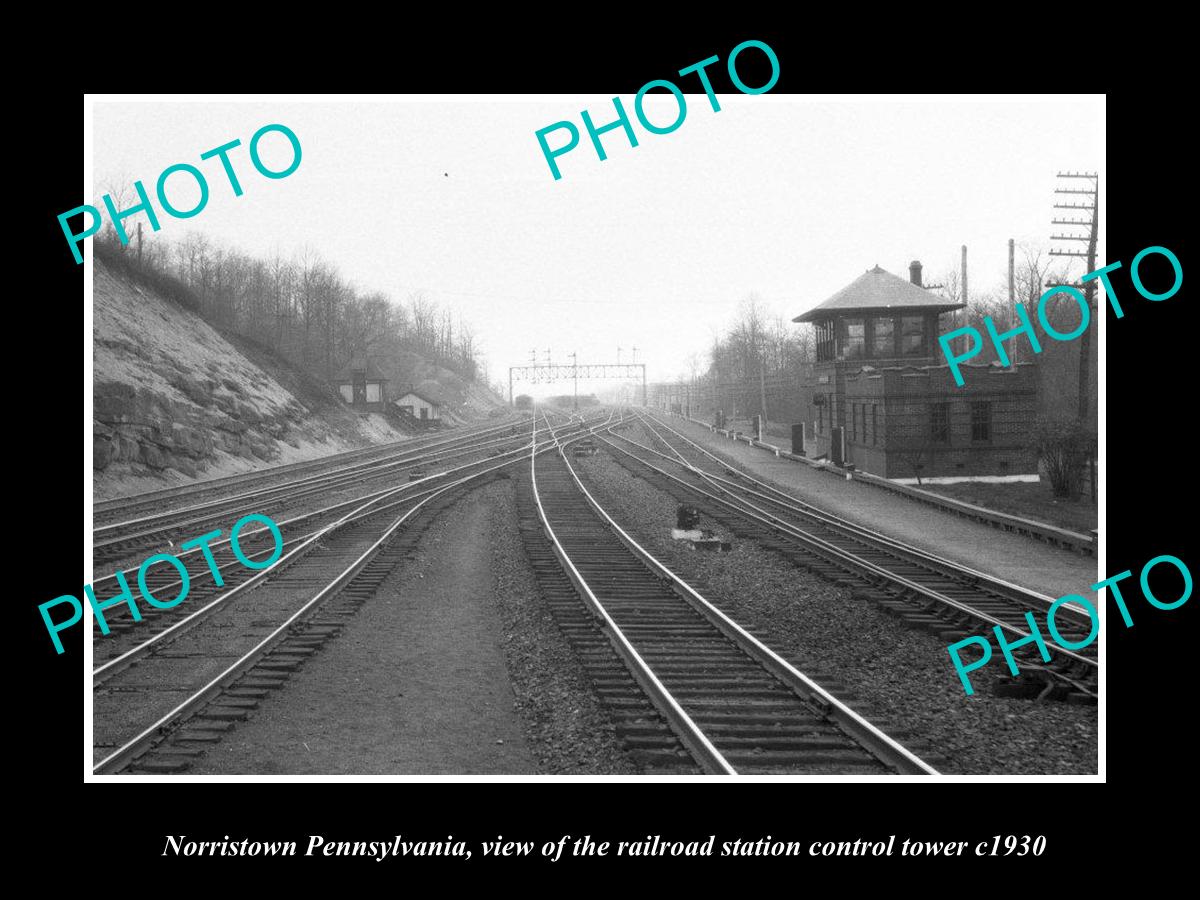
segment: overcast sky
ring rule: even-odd
[[[180,221],[161,214],[162,236],[175,241],[192,229],[253,255],[313,247],[363,291],[382,290],[398,300],[418,290],[459,311],[480,338],[492,377],[506,380],[508,365],[527,363],[530,348],[551,349],[555,363],[577,350],[580,363],[627,360],[634,345],[652,380],[683,374],[690,353],[703,353],[751,293],[788,320],[822,301],[875,264],[906,278],[909,260],[920,259],[929,282],[958,265],[962,243],[968,245],[971,292],[999,289],[1006,282],[1007,240],[1048,242],[1056,171],[1102,168],[1104,99],[886,101],[719,95],[720,113],[701,95],[688,95],[687,118],[671,135],[650,135],[633,119],[640,145],[632,149],[619,128],[602,136],[609,159],[598,161],[579,119],[586,107],[598,126],[613,119],[611,97],[363,102],[97,102],[94,108],[94,205],[108,184],[142,179],[150,192],[161,170],[177,162],[195,163],[208,177],[212,196],[196,217]],[[268,122],[286,124],[304,148],[301,166],[284,180],[267,180],[254,171],[245,149],[253,132]],[[558,159],[564,177],[554,181],[535,138],[535,131],[562,119],[572,119],[583,133],[579,147]],[[230,155],[246,193],[235,199],[217,161],[200,162],[200,153],[236,138],[244,144]],[[646,103],[651,122],[670,123],[677,110],[667,94]],[[280,167],[287,161],[286,141],[276,133],[262,144],[267,163]],[[175,175],[168,195],[181,209],[190,206],[186,176]],[[633,97],[621,97],[632,118]]]

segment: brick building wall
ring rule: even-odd
[[[811,390],[825,399],[813,422],[809,456],[828,454],[832,425],[845,428],[846,461],[863,470],[888,478],[1036,474],[1038,465],[1030,448],[1030,429],[1037,413],[1038,378],[1036,364],[1022,364],[1008,370],[995,366],[963,366],[965,385],[957,387],[947,366],[859,367],[838,363],[819,368]]]

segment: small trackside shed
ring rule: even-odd
[[[376,409],[383,409],[387,402],[387,378],[381,373],[372,360],[366,357],[355,357],[333,378],[343,400],[357,408]]]
[[[432,421],[441,419],[442,402],[425,394],[410,390],[394,401],[394,405],[402,412],[418,420]]]

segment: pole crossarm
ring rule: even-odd
[[[1090,188],[1077,188],[1059,187],[1054,190],[1056,195],[1082,195],[1090,198],[1091,202],[1078,205],[1073,203],[1055,202],[1054,209],[1084,210],[1089,214],[1086,219],[1077,222],[1071,220],[1061,221],[1057,218],[1060,214],[1054,214],[1053,224],[1087,228],[1088,234],[1084,236],[1073,233],[1052,234],[1051,239],[1055,241],[1076,241],[1087,245],[1087,251],[1051,249],[1048,254],[1052,257],[1084,258],[1089,273],[1096,270],[1098,234],[1098,173],[1082,172],[1060,172],[1057,176],[1061,179],[1084,179],[1091,182]],[[1077,394],[1077,416],[1080,423],[1087,423],[1090,410],[1090,391],[1089,387],[1091,343],[1090,333],[1085,329],[1079,341],[1079,368]],[[1095,308],[1096,280],[1089,280],[1082,290],[1085,306],[1085,313]],[[1068,285],[1048,284],[1051,288],[1060,287],[1076,290],[1080,289],[1078,285]]]

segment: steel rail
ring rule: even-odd
[[[161,643],[176,640],[208,618],[219,608],[226,605],[237,596],[261,584],[285,570],[288,565],[299,560],[320,540],[341,527],[355,524],[391,508],[434,493],[436,488],[424,492],[408,496],[375,510],[365,510],[383,498],[377,498],[361,506],[351,514],[300,539],[292,542],[292,548],[269,568],[260,571],[247,580],[220,594],[182,619],[116,657],[93,669],[93,689],[100,687],[112,677],[148,655]]]
[[[538,487],[536,461],[538,453],[535,449],[530,456],[530,469],[534,500],[543,526],[556,556],[590,609],[601,621],[614,647],[639,685],[701,767],[711,774],[734,775],[738,774],[661,682],[631,643],[586,582],[566,552],[555,532],[544,507]],[[555,439],[553,445],[565,459],[562,443]]]
[[[897,554],[909,557],[910,561],[946,576],[977,584],[1009,602],[1034,601],[1028,605],[1041,606],[1047,611],[1057,601],[1051,597],[895,539],[889,536],[841,518],[791,495],[716,456],[674,428],[651,417],[643,422],[655,437],[671,450],[678,459],[673,460],[716,486],[727,485],[741,492],[753,495],[795,514],[813,519],[835,531],[865,544],[877,544]],[[654,425],[664,428],[728,471],[770,493],[763,493],[695,466],[658,432]],[[1075,603],[1066,603],[1059,606],[1083,622],[1090,622],[1091,616]],[[619,438],[666,459],[671,457],[624,436]]]
[[[395,488],[384,488],[345,500],[277,522],[276,525],[281,528],[308,519],[316,518],[338,509],[395,492]],[[399,489],[403,490],[417,488],[432,479],[442,477],[446,474],[473,465],[485,464],[496,457],[490,457],[489,459],[477,460],[443,472],[430,474],[422,478],[408,482]],[[265,525],[246,529],[241,533],[240,538],[249,538],[268,530]],[[173,554],[181,560],[202,554],[202,548],[197,547],[192,549]],[[111,582],[116,583],[116,572],[113,574],[92,581],[93,589]],[[230,539],[226,537],[212,542],[207,546],[214,549],[222,548],[230,543]],[[139,571],[139,565],[120,570],[123,575],[132,577]],[[526,448],[523,446],[508,453],[523,453]],[[520,434],[512,439],[518,439]],[[162,587],[172,586],[167,584]]]
[[[141,537],[157,534],[164,530],[206,521],[226,510],[227,506],[244,507],[249,501],[285,498],[302,494],[301,489],[329,490],[342,485],[387,475],[391,470],[485,450],[490,446],[509,443],[519,439],[519,433],[476,443],[465,437],[456,438],[453,446],[417,454],[405,454],[328,471],[240,493],[133,519],[107,523],[92,529],[96,549]],[[135,526],[159,522],[167,524],[97,542],[98,537]],[[180,518],[194,513],[202,514],[192,519]]]
[[[436,435],[434,440],[418,438],[390,442],[305,460],[297,461],[171,487],[155,489],[94,502],[93,509],[95,513],[110,513],[123,506],[131,506],[236,486],[240,484],[304,471],[326,465],[369,457],[373,453],[379,453],[381,459],[398,450],[405,452],[439,445]],[[500,425],[484,423],[484,427],[467,427],[448,440],[459,440],[525,424],[528,420],[524,416]]]
[[[884,550],[941,576],[960,580],[1024,611],[1023,607],[1042,605],[1047,612],[1056,601],[1039,593],[898,541],[830,514],[782,491],[718,457],[674,428],[651,417],[638,416],[652,435],[671,451],[677,460],[623,436],[622,440],[683,466],[739,502],[757,510],[753,505],[720,485],[729,485],[737,491],[757,496],[796,515],[809,518],[871,549],[872,542],[882,545]],[[686,459],[656,428],[656,423],[728,471],[776,495],[771,496],[699,468]],[[1090,697],[1097,698],[1098,694],[1090,685],[1065,671],[1050,669],[1038,662],[1035,666]],[[1098,669],[1098,660],[1077,654],[1053,641],[1049,641],[1060,653],[1092,669]],[[1091,615],[1074,603],[1064,603],[1060,607],[1079,619],[1076,623],[1091,622]],[[1024,637],[1031,637],[1027,630],[1001,622],[1001,627]],[[989,615],[970,606],[974,617],[997,624]]]
[[[746,501],[735,498],[736,502],[706,491],[701,487],[683,480],[626,450],[599,434],[600,439],[617,451],[631,457],[660,475],[767,528],[794,538],[818,553],[833,557],[851,571],[864,572],[887,582],[895,584],[938,603],[1022,637],[1030,637],[1029,632],[900,575],[867,560],[857,557],[814,535],[808,534],[795,526]],[[1047,646],[1052,647],[1065,656],[1092,668],[1098,667],[1098,662],[1064,647],[1052,640],[1044,639]],[[618,435],[622,439],[638,446],[643,446]]]
[[[842,518],[798,498],[754,476],[734,463],[722,459],[671,426],[652,417],[640,416],[642,423],[648,427],[652,435],[671,451],[676,459],[623,436],[623,440],[685,467],[717,487],[727,485],[738,491],[760,497],[765,501],[799,516],[813,519],[832,530],[860,543],[881,545],[914,564],[946,577],[958,579],[987,590],[1008,602],[1042,608],[1047,613],[1057,600],[1033,590],[895,539],[890,536]],[[756,491],[740,483],[701,469],[686,459],[672,443],[661,435],[655,425],[665,429],[730,473],[757,486],[767,493]],[[1076,625],[1091,621],[1091,615],[1076,603],[1068,602],[1059,606],[1077,619]],[[1081,686],[1081,690],[1092,695],[1091,690]]]
[[[244,582],[220,594],[182,619],[116,657],[93,669],[92,674],[94,689],[148,654],[163,642],[177,639],[209,617],[214,612],[242,593],[265,582],[269,577],[279,574],[290,564],[298,560],[322,538],[338,529],[378,515],[388,507],[371,510],[372,506],[406,491],[421,482],[412,482],[393,489],[381,492],[342,517],[305,536],[292,539],[293,548],[268,568],[260,571]],[[426,477],[423,481],[455,475],[467,469],[496,462],[493,458],[468,463],[454,469]],[[526,445],[504,454],[513,458],[501,464],[485,469],[484,473],[523,461]],[[401,498],[392,506],[437,493],[438,488],[431,489]],[[162,591],[182,582],[172,582],[158,587]]]
[[[165,730],[220,694],[227,686],[248,671],[285,637],[291,626],[349,584],[386,545],[398,530],[414,513],[436,497],[520,461],[519,459],[503,463],[465,477],[434,491],[392,522],[377,540],[352,563],[250,650],[207,683],[139,733],[93,766],[93,774],[110,774],[122,769],[153,744],[156,738],[165,735]]]
[[[869,750],[876,759],[903,774],[939,775],[939,771],[927,763],[804,674],[744,629],[735,621],[696,591],[680,576],[666,566],[625,531],[601,505],[589,491],[565,454],[561,454],[574,481],[589,505],[604,521],[624,545],[640,560],[669,583],[692,607],[751,658],[792,691],[801,700],[816,706],[858,744]]]
[[[945,568],[952,574],[966,576],[1035,601],[1048,609],[1056,599],[1038,592],[898,540],[890,536],[842,518],[796,497],[752,475],[735,464],[722,459],[671,426],[652,417],[638,416],[655,435],[678,456],[681,464],[709,479],[748,490],[745,486],[700,469],[683,457],[673,445],[659,434],[655,426],[665,429],[720,466],[767,492],[763,499],[816,519],[832,528],[843,531],[849,536],[888,546],[928,565]],[[1071,612],[1085,619],[1089,618],[1084,611],[1073,605],[1063,605]],[[645,449],[658,453],[651,448]]]

